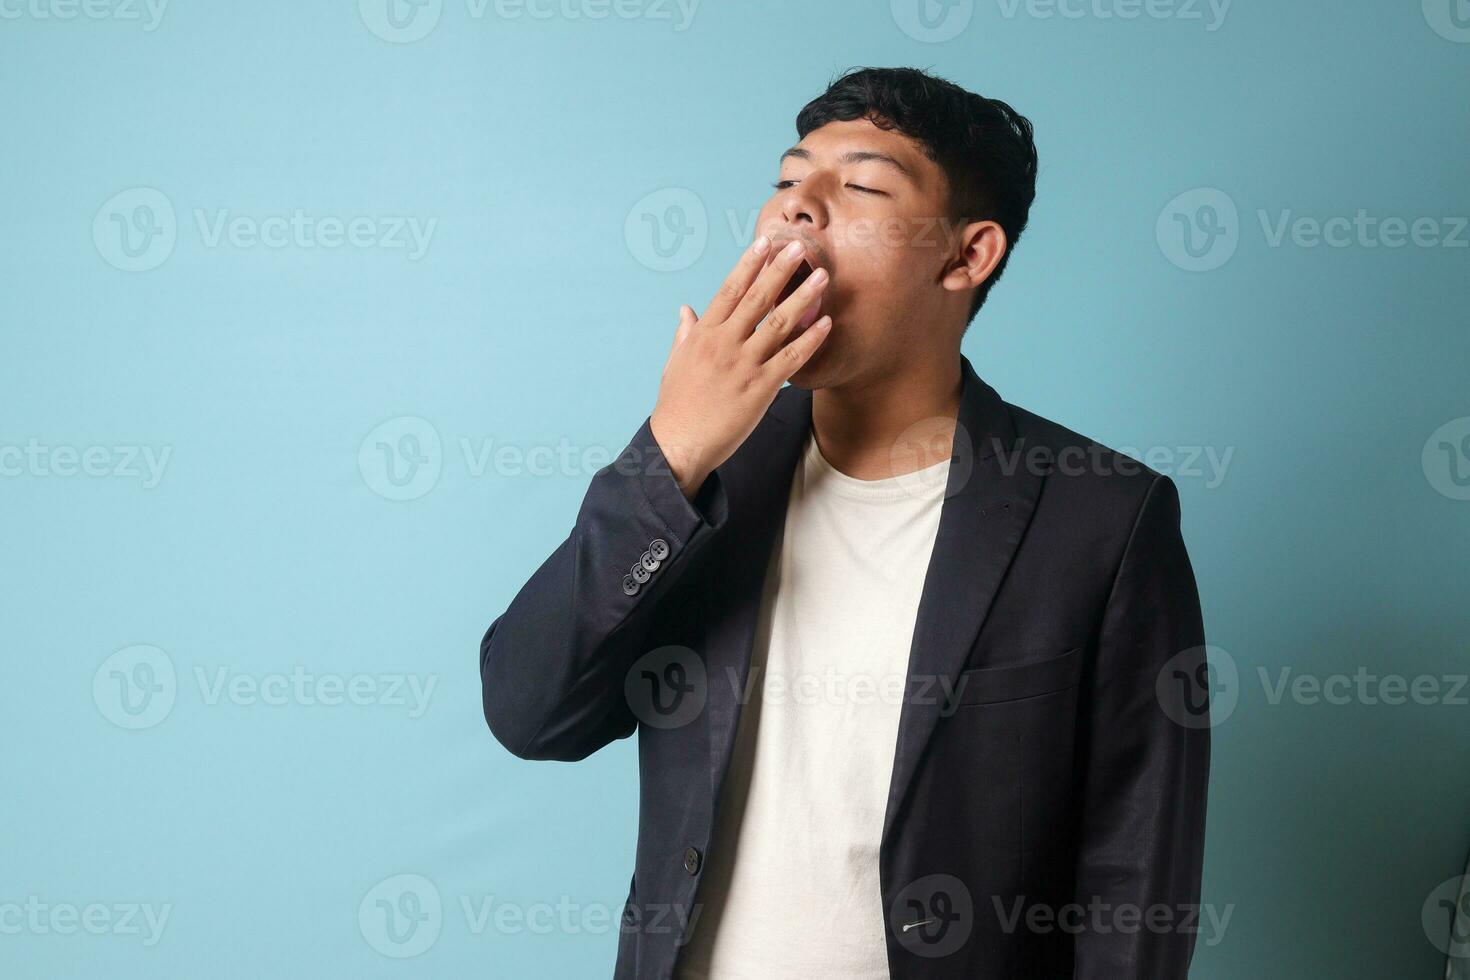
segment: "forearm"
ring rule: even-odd
[[[725,499],[717,476],[711,474],[694,502],[684,496],[646,422],[616,461],[594,475],[571,533],[520,590],[505,612],[490,625],[481,643],[481,674],[485,717],[494,735],[512,752],[526,758],[579,759],[633,730],[637,723],[624,700],[623,684],[627,669],[642,651],[641,642],[663,599],[688,566],[688,558],[725,522]]]

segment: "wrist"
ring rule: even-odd
[[[655,413],[650,419],[650,430],[672,476],[686,499],[692,501],[709,475],[710,469],[703,464],[698,453],[690,446],[679,439],[677,435],[671,435]]]

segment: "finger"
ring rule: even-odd
[[[747,290],[737,306],[727,319],[743,337],[748,337],[754,331],[757,324],[769,313],[787,282],[803,260],[804,248],[801,242],[793,241],[784,248],[770,262]]]
[[[790,340],[792,334],[804,317],[814,317],[818,304],[830,281],[825,269],[817,268],[787,299],[776,306],[754,332],[746,342],[762,362],[770,358],[776,351]]]
[[[686,304],[680,306],[679,315],[679,320],[674,340],[673,347],[677,348],[686,338],[689,332],[697,321],[696,316],[692,308]]]
[[[715,323],[723,322],[737,306],[761,270],[770,247],[770,239],[762,234],[746,249],[716,293],[701,319],[707,319]]]
[[[765,364],[769,379],[777,387],[791,378],[801,367],[805,365],[830,335],[832,320],[830,315],[823,315],[810,327],[777,351]]]

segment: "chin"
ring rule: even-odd
[[[839,351],[833,350],[832,345],[836,338],[829,335],[828,339],[812,358],[790,377],[789,382],[792,386],[808,390],[815,390],[834,386],[842,380],[839,366],[842,360]]]

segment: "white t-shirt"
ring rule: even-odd
[[[846,476],[826,462],[811,435],[794,477],[782,537],[766,574],[751,663],[749,702],[742,707],[735,746],[698,901],[702,907],[680,967],[680,980],[824,980],[887,980],[886,927],[879,880],[878,853],[894,758],[904,684],[919,601],[939,521],[950,460],[893,478],[869,481]]]

